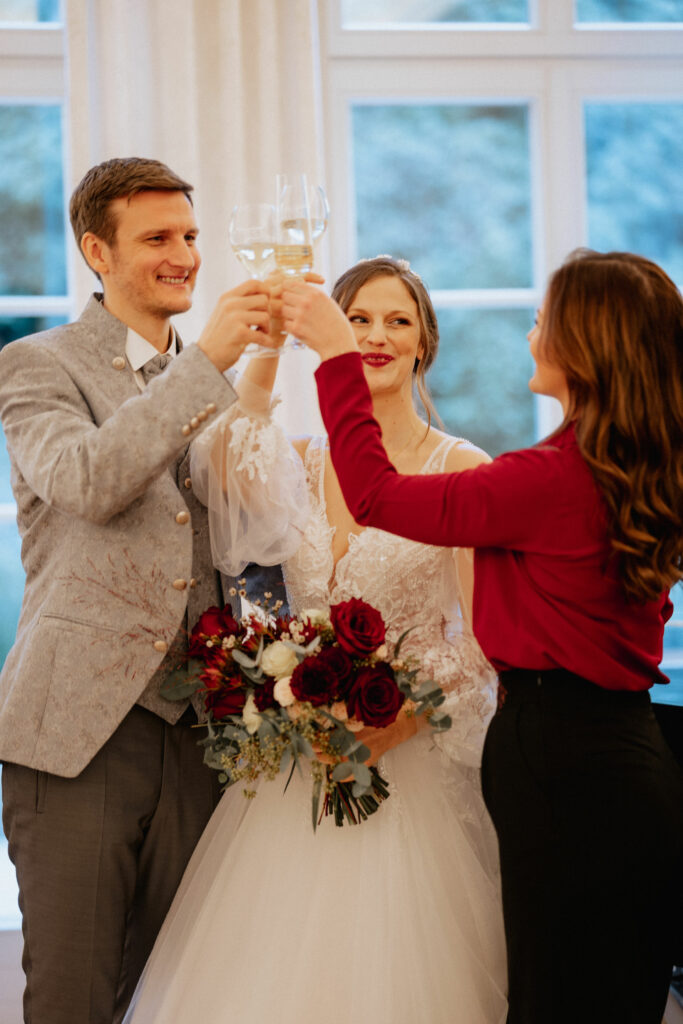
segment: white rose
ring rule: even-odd
[[[261,724],[261,715],[258,711],[253,694],[250,694],[243,709],[242,717],[248,732],[251,735],[255,733]]]
[[[296,653],[282,641],[276,641],[264,649],[261,659],[261,667],[266,674],[277,679],[290,675],[298,663]]]
[[[348,714],[346,705],[344,701],[337,701],[332,704],[330,708],[330,712],[337,720],[344,722],[348,720]]]
[[[276,701],[283,707],[287,707],[291,705],[295,702],[295,698],[291,690],[291,676],[285,676],[277,681],[273,689],[273,695]]]
[[[315,626],[331,627],[331,621],[328,612],[320,609],[306,609],[300,616],[301,620]]]

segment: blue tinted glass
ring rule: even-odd
[[[533,310],[494,310],[448,309],[438,311],[440,342],[437,358],[427,374],[427,383],[435,405],[449,433],[466,437],[493,456],[507,450],[529,446],[535,442],[535,404],[527,385],[533,371],[526,335],[533,321]]]
[[[342,23],[345,27],[350,23],[399,25],[407,23],[417,24],[450,23],[491,23],[528,22],[528,0],[400,0],[341,0]]]
[[[586,103],[585,108],[587,167],[589,245],[599,250],[633,251],[652,259],[661,265],[677,283],[683,282],[683,103]]]
[[[61,20],[60,5],[60,0],[0,0],[0,22],[56,22]]]
[[[0,295],[66,295],[64,197],[63,192],[61,107],[54,105],[2,105],[0,109],[0,222],[4,226],[0,236]]]
[[[4,663],[8,650],[14,641],[22,598],[25,577],[20,558],[20,541],[15,519],[0,519],[0,580],[2,580],[2,592],[0,596],[0,666]]]
[[[7,840],[0,829],[0,930],[17,930],[21,928],[21,917],[18,905],[18,891],[15,872],[7,851]]]
[[[683,22],[683,0],[576,0],[576,17],[578,22],[628,23],[649,22],[660,23]]]
[[[432,289],[529,287],[532,282],[531,201],[528,111],[524,105],[467,105],[463,104],[395,105],[355,105],[352,111],[354,177],[356,193],[357,256],[369,257],[384,253],[410,260]]]

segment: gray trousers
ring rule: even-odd
[[[6,762],[2,769],[3,823],[19,885],[24,937],[23,967],[26,975],[24,1018],[26,1024],[116,1024],[121,1021],[187,863],[220,795],[216,773],[203,765],[203,750],[196,744],[203,732],[191,728],[187,714],[174,726],[136,705],[86,769],[77,778],[65,778]]]

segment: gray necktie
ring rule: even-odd
[[[169,355],[160,353],[145,363],[141,369],[144,382],[147,384],[151,378],[157,375],[163,371],[169,363],[171,358]]]

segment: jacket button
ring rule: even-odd
[[[176,522],[181,525],[188,523],[190,516],[188,510],[182,510],[176,514],[175,519]]]
[[[208,412],[207,414],[206,410],[202,410],[197,413],[197,417],[196,417],[200,422],[204,422],[208,417]]]
[[[206,407],[205,412],[206,410],[207,414],[212,414],[216,412],[217,408],[216,404],[213,402],[209,402]]]
[[[189,424],[184,424],[181,429],[181,434],[184,436],[189,436],[191,432],[191,428]]]
[[[125,368],[126,364],[126,359],[120,356],[116,356],[112,361],[112,367],[117,370],[121,370]]]
[[[190,588],[194,589],[197,585],[197,582],[196,578],[191,578],[190,581]]]
[[[175,579],[172,585],[175,589],[179,591],[183,591],[187,586],[187,581],[184,579]]]
[[[199,420],[197,416],[193,416],[190,420],[190,425],[193,430],[196,430],[199,426],[200,421]]]
[[[156,640],[153,644],[154,649],[161,653],[165,653],[168,649],[168,645],[165,641],[161,640]]]
[[[190,489],[192,485],[191,477],[187,477],[184,481],[184,486],[186,489]]]

